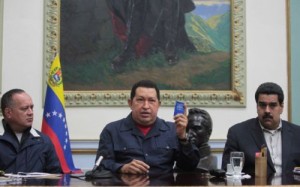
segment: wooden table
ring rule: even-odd
[[[142,175],[128,175],[122,174],[113,175],[109,178],[101,178],[86,180],[84,174],[80,175],[71,175],[67,174],[55,179],[28,179],[20,181],[14,184],[10,183],[6,184],[0,184],[0,185],[13,186],[17,185],[32,186],[99,186],[255,186],[260,186],[273,185],[279,186],[284,185],[285,187],[293,185],[294,186],[300,185],[300,175],[289,175],[281,177],[258,178],[252,177],[249,179],[236,180],[223,178],[217,178],[213,177],[208,174],[194,173],[173,173],[175,174],[163,175],[152,176]]]

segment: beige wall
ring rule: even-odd
[[[281,85],[287,94],[287,61],[286,38],[286,25],[285,0],[245,0],[246,4],[246,50],[247,84],[247,106],[244,108],[205,108],[211,115],[214,123],[212,139],[226,139],[227,129],[232,125],[243,120],[256,116],[256,108],[254,98],[254,92],[259,84],[266,81],[274,81]],[[1,79],[2,77],[2,92],[16,87],[23,88],[32,95],[35,105],[35,117],[34,126],[39,130],[41,125],[43,109],[42,105],[43,101],[44,82],[43,77],[43,22],[44,1],[38,0],[28,0],[24,1],[16,0],[4,0],[2,66]],[[67,108],[66,112],[71,139],[83,140],[82,139],[96,140],[104,125],[109,122],[126,116],[131,111],[126,107],[90,107],[86,108]],[[168,120],[172,120],[173,107],[162,107],[159,112],[159,116]],[[287,106],[281,118],[287,119]]]

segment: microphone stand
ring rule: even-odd
[[[85,175],[85,179],[88,180],[94,179],[99,178],[97,179],[106,178],[110,178],[112,177],[112,173],[108,170],[105,170],[101,168],[99,168],[100,164],[104,157],[101,154],[100,156],[97,160],[92,170],[86,172]]]

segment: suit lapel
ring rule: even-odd
[[[290,127],[286,122],[282,121],[282,153],[282,172],[286,171],[285,170],[286,165],[288,161],[288,156],[291,151],[290,151],[292,143],[292,133]]]
[[[252,126],[251,131],[251,135],[253,138],[259,150],[260,150],[263,145],[267,145],[266,144],[262,130],[259,124],[258,120],[257,118],[254,126]]]

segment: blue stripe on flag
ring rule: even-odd
[[[68,130],[67,123],[66,119],[65,110],[58,97],[57,96],[49,86],[47,86],[47,90],[44,109],[44,114],[43,116],[45,120],[46,120],[48,124],[53,130],[59,139],[60,145],[64,151],[64,155],[67,163],[69,167],[71,170],[75,170],[72,157],[69,139],[69,135]]]

